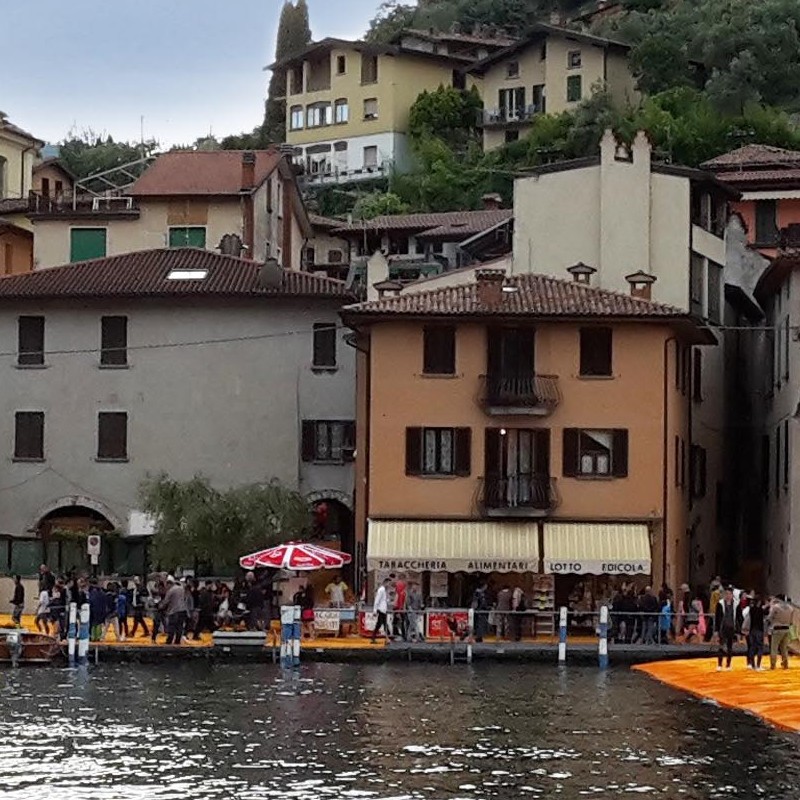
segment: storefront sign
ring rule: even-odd
[[[456,631],[455,635],[459,637],[467,632],[469,615],[467,611],[457,611],[449,613],[431,611],[427,613],[427,625],[426,638],[431,639],[449,639],[453,633],[448,622],[448,618],[455,623]]]
[[[524,560],[517,561],[511,560],[476,559],[441,559],[437,560],[409,559],[388,559],[372,558],[367,561],[369,570],[388,571],[443,572],[449,573],[460,572],[476,573],[507,572],[521,573],[537,571],[538,565],[536,561]]]
[[[643,575],[649,575],[651,571],[651,561],[573,561],[569,562],[545,560],[545,572],[556,575],[561,574],[626,575],[630,576]]]
[[[314,616],[314,623],[316,632],[329,632],[338,633],[340,626],[340,611],[336,609],[327,610],[315,609]]]

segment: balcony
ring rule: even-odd
[[[489,109],[485,109],[478,111],[478,115],[477,126],[487,128],[499,128],[512,127],[516,125],[521,125],[530,124],[535,116],[543,112],[542,108],[537,105],[530,105],[524,108],[514,109],[501,108]]]
[[[27,211],[28,215],[50,218],[130,218],[135,219],[139,217],[139,209],[137,201],[132,197],[113,194],[102,196],[88,193],[82,194],[69,194],[49,196],[31,192],[28,197],[28,206]]]
[[[504,477],[496,476],[489,476],[483,479],[483,487],[481,505],[482,514],[487,517],[500,518],[535,518],[547,516],[559,505],[556,480],[546,475],[519,474]]]
[[[526,415],[531,416],[546,416],[553,412],[558,405],[561,398],[558,386],[558,377],[550,375],[526,375],[518,376],[489,375],[481,377],[482,386],[480,402],[486,413],[492,416]]]

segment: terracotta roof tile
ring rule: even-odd
[[[721,172],[717,176],[720,181],[741,188],[758,185],[771,184],[777,184],[800,183],[800,161],[795,168],[788,167],[784,169],[751,169],[739,171]]]
[[[513,211],[509,209],[460,211],[438,213],[424,213],[380,216],[369,220],[352,222],[335,229],[334,233],[393,230],[404,230],[424,234],[436,230],[438,236],[442,234],[440,229],[447,228],[464,234],[464,238],[492,227],[513,217]]]
[[[242,151],[176,151],[160,155],[156,160],[134,184],[128,192],[132,196],[188,196],[192,195],[219,196],[239,195],[242,190]],[[259,186],[280,164],[283,155],[276,150],[255,151],[255,186]]]
[[[309,221],[313,227],[328,228],[337,228],[343,225],[343,220],[323,216],[311,213],[309,216]]]
[[[687,317],[686,313],[677,308],[624,294],[587,286],[576,282],[540,275],[526,274],[506,277],[505,285],[513,291],[503,291],[501,304],[494,306],[484,305],[479,299],[477,282],[400,295],[346,307],[345,313],[355,315],[462,316],[479,315],[514,316],[518,315],[548,317],[559,316],[626,317]]]
[[[281,277],[282,284],[278,289],[261,286],[259,279],[260,263],[202,250],[186,248],[142,251],[41,270],[26,274],[0,277],[0,299],[49,298],[196,296],[310,296],[352,298],[346,289],[344,282],[309,273],[284,270]],[[167,277],[173,270],[207,270],[206,278],[197,280],[174,280]]]
[[[702,164],[704,168],[714,170],[718,169],[726,171],[733,168],[737,169],[748,166],[755,166],[800,165],[800,151],[790,150],[762,144],[749,144],[707,161]]]

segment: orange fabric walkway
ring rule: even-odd
[[[702,698],[714,700],[722,706],[747,711],[782,729],[800,732],[800,665],[796,659],[791,659],[789,671],[781,669],[779,660],[776,671],[769,670],[769,656],[763,660],[767,671],[757,672],[746,669],[745,657],[734,657],[732,671],[717,672],[717,659],[697,659],[657,662],[633,667],[664,683]]]

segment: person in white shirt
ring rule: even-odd
[[[35,621],[37,630],[49,636],[49,614],[50,596],[47,589],[43,588],[40,592]]]
[[[370,642],[375,643],[379,631],[382,625],[387,640],[391,639],[388,628],[387,620],[388,608],[388,591],[392,582],[387,576],[377,590],[374,598],[373,611],[377,615],[377,619]]]

